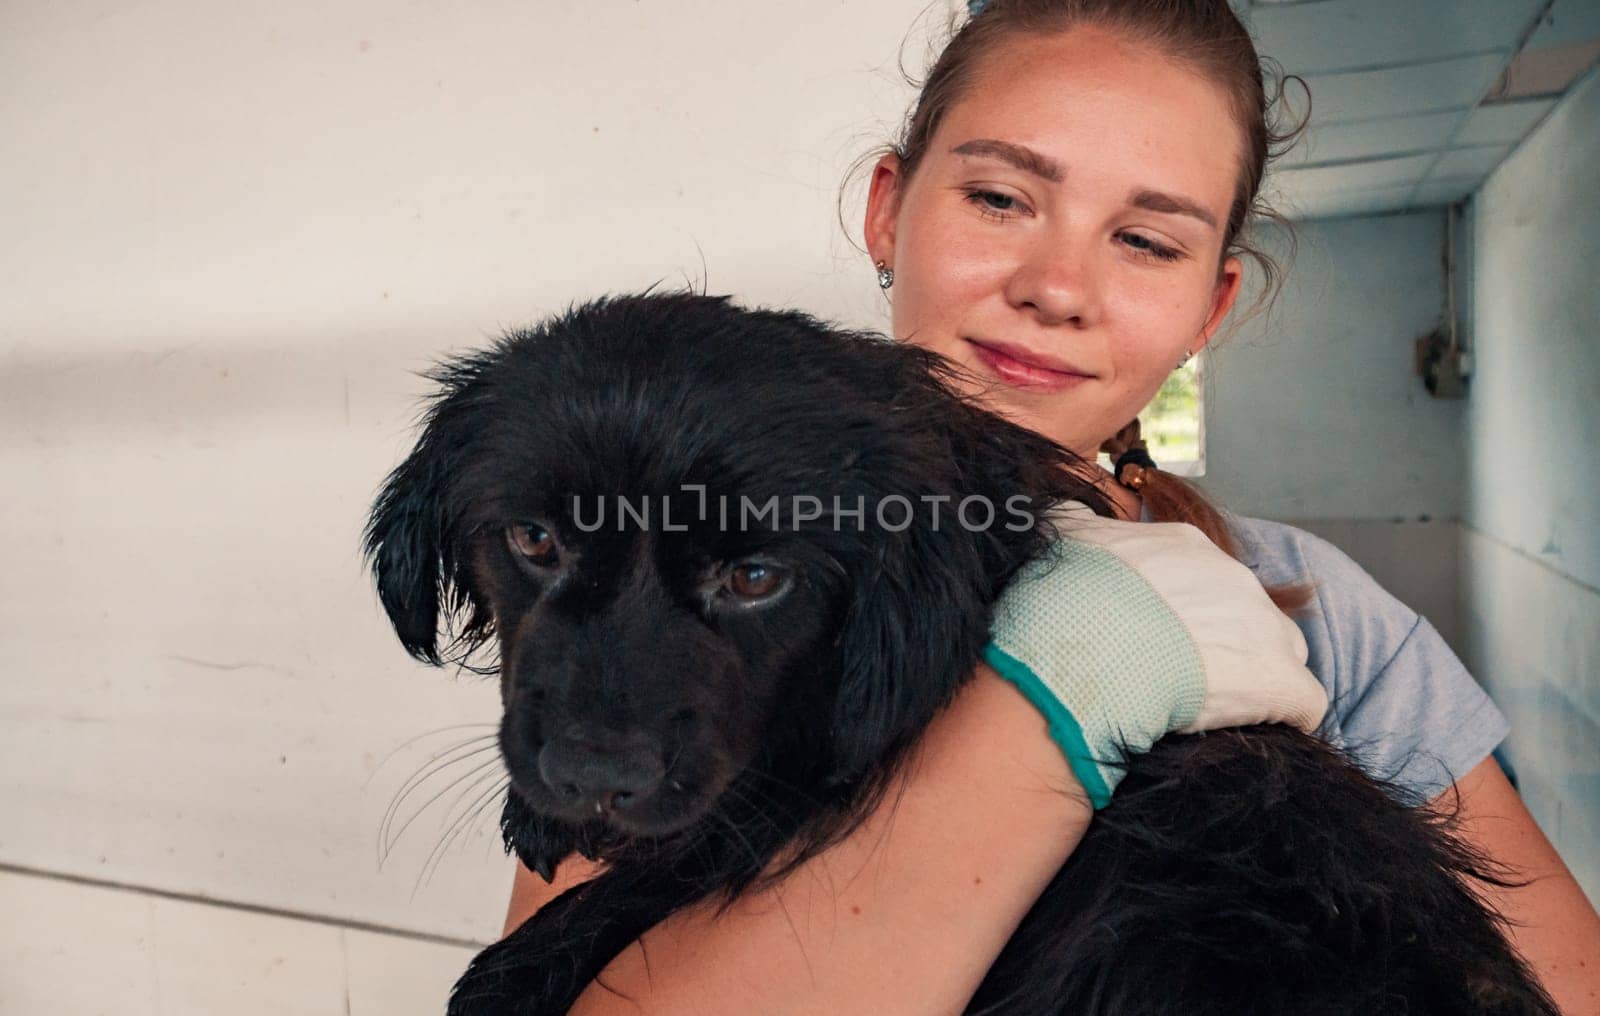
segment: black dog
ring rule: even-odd
[[[919,349],[825,327],[802,314],[739,310],[724,299],[678,294],[602,300],[446,365],[418,447],[389,478],[373,510],[366,539],[382,600],[406,649],[435,664],[487,646],[497,650],[504,714],[499,740],[512,782],[502,822],[508,848],[545,877],[572,850],[610,862],[606,874],[565,894],[475,960],[452,994],[452,1014],[561,1014],[614,956],[673,911],[704,898],[732,899],[781,875],[854,829],[881,799],[909,747],[971,673],[986,640],[991,605],[1010,577],[1054,539],[1045,514],[1066,499],[1108,511],[1074,455],[951,394],[952,366]],[[1126,781],[993,966],[968,1011],[988,1013],[1553,1013],[1472,888],[1497,878],[1434,814],[1407,808],[1322,742],[1284,727],[1169,738],[1130,763]]]

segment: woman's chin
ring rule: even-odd
[[[1008,384],[994,377],[985,364],[977,359],[970,344],[962,343],[954,350],[938,350],[962,368],[957,383],[963,393],[985,408],[1018,425],[1043,435],[1090,460],[1094,458],[1103,439],[1084,435],[1075,424],[1077,420],[1096,414],[1071,412],[1070,405],[1078,391],[1046,391]]]
[[[1101,441],[1084,435],[1072,422],[1061,420],[1061,400],[1059,396],[1048,406],[1049,412],[1041,411],[1043,407],[1028,404],[1029,400],[1010,392],[992,392],[983,402],[985,407],[1012,422],[1042,435],[1092,461],[1098,451]]]

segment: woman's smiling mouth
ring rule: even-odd
[[[967,338],[978,359],[995,377],[1009,385],[1040,391],[1061,391],[1095,377],[1056,359],[1012,344]]]

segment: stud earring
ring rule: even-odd
[[[880,288],[887,290],[892,286],[894,279],[894,273],[892,269],[886,266],[886,262],[880,261],[876,262],[877,278]]]
[[[1186,350],[1185,354],[1182,360],[1175,366],[1174,370],[1182,369],[1192,358],[1194,354],[1190,351]]]

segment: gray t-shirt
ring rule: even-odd
[[[1343,745],[1369,773],[1431,799],[1486,758],[1509,732],[1507,720],[1428,621],[1393,597],[1345,554],[1316,536],[1280,523],[1236,516],[1231,519],[1243,560],[1266,586],[1310,583],[1316,592],[1312,603],[1295,618],[1309,645],[1309,668],[1328,690],[1331,705],[1322,731],[1335,743]]]

